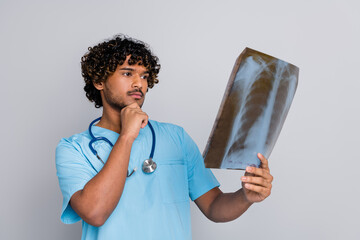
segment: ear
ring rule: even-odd
[[[103,90],[104,86],[103,82],[97,83],[93,82],[93,84],[96,89],[100,91],[101,90]]]

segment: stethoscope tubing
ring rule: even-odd
[[[154,130],[150,122],[151,121],[148,121],[148,125],[152,133],[152,145],[151,152],[149,158],[149,159],[153,159],[155,149],[156,143],[155,131]]]
[[[101,161],[104,166],[105,164],[105,163],[98,154],[96,150],[94,149],[93,144],[98,141],[103,141],[107,142],[112,148],[114,146],[112,142],[108,139],[104,137],[95,137],[93,133],[92,132],[92,126],[97,122],[101,120],[101,117],[97,118],[90,123],[88,131],[91,138],[91,139],[89,143],[89,147],[92,153]],[[148,125],[151,131],[152,135],[152,146],[150,154],[149,159],[155,166],[155,168],[150,172],[145,172],[148,173],[152,173],[156,168],[156,163],[152,161],[154,155],[156,143],[156,139],[155,132],[151,123],[148,120]],[[132,172],[127,174],[127,177],[130,177],[136,170],[136,168],[134,168]],[[95,171],[98,172],[90,161],[88,160],[90,163],[90,164]],[[145,159],[144,163],[146,161]],[[154,166],[149,166],[152,167]],[[145,173],[144,169],[143,170]]]

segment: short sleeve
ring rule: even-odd
[[[56,149],[56,164],[57,174],[61,191],[63,196],[63,202],[61,214],[61,222],[68,224],[75,223],[81,219],[77,213],[72,209],[69,203],[70,199],[74,193],[84,188],[85,185],[94,175],[93,171],[90,166],[87,162],[85,157],[74,145],[74,144],[66,139],[62,139],[58,145]]]
[[[189,194],[192,201],[196,200],[196,199],[215,187],[219,187],[219,183],[213,174],[210,169],[205,168],[204,161],[202,156],[196,144],[187,133],[183,129],[183,150],[185,154],[185,158],[188,163],[187,172],[188,170],[188,178]]]

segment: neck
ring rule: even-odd
[[[103,113],[101,119],[98,124],[95,125],[97,126],[111,130],[120,134],[121,128],[121,122],[120,111],[117,111],[113,109],[105,107],[103,107]]]

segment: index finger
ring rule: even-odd
[[[257,154],[257,155],[261,162],[261,163],[260,167],[265,170],[269,171],[268,160],[260,153]]]
[[[143,128],[147,125],[149,120],[148,121],[148,116],[146,113],[145,116],[142,122],[141,127],[142,128]]]

